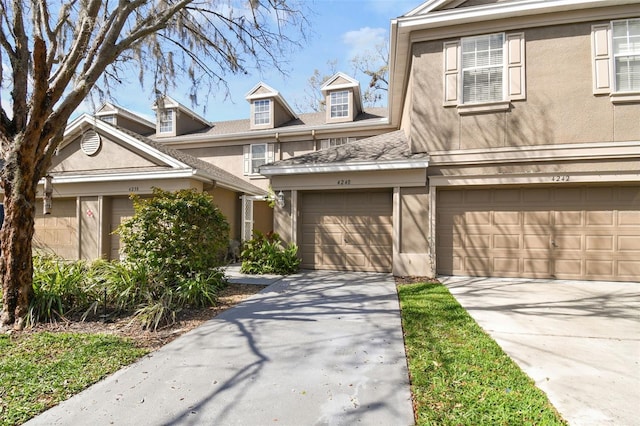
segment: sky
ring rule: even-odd
[[[211,122],[249,118],[249,105],[244,96],[257,84],[262,81],[279,92],[297,113],[296,104],[303,103],[305,89],[309,90],[308,80],[317,68],[323,76],[330,73],[329,61],[336,61],[336,71],[341,71],[360,80],[362,91],[366,88],[369,79],[364,75],[355,75],[350,59],[359,53],[373,50],[377,44],[384,42],[388,44],[390,23],[391,19],[403,15],[421,4],[421,0],[306,0],[313,14],[307,17],[310,23],[309,36],[305,45],[285,58],[288,75],[284,76],[274,69],[266,69],[261,73],[254,73],[247,75],[228,75],[227,79],[230,89],[230,97],[225,99],[224,92],[205,100],[199,99],[200,106],[192,105],[188,97],[188,89],[178,87],[175,92],[167,94]],[[134,77],[129,84],[114,91],[114,103],[154,121],[154,115],[151,106],[153,101],[146,90],[142,90]],[[85,112],[92,112],[90,105],[84,105]]]

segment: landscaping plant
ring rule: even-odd
[[[284,275],[296,272],[299,268],[300,260],[297,256],[297,246],[291,242],[285,247],[282,240],[278,234],[274,232],[265,234],[258,231],[254,231],[254,238],[244,243],[243,249],[241,255],[242,259],[241,272],[249,274],[277,274]]]

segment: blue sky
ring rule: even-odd
[[[289,75],[284,77],[276,70],[263,70],[263,74],[255,73],[244,76],[228,75],[230,98],[224,100],[224,93],[207,100],[206,111],[204,109],[204,100],[200,99],[201,106],[192,106],[187,96],[187,90],[178,89],[169,95],[211,121],[219,121],[248,118],[249,114],[249,105],[244,97],[258,82],[262,81],[281,93],[290,105],[295,108],[296,101],[302,99],[308,86],[307,81],[316,68],[324,75],[330,72],[328,61],[337,61],[336,70],[344,72],[360,79],[363,90],[368,80],[364,75],[356,76],[350,61],[351,57],[360,52],[373,49],[378,44],[388,40],[390,20],[406,13],[421,4],[421,0],[309,0],[309,6],[314,14],[308,17],[311,25],[309,29],[309,39],[303,48],[293,53],[287,58]],[[134,77],[130,84],[115,90],[115,103],[153,120],[152,101],[147,90],[142,90]]]

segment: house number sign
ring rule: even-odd
[[[139,187],[135,186],[131,186],[133,187],[129,187],[128,192],[137,192],[139,191]]]
[[[554,175],[556,176],[552,176],[552,181],[555,182],[569,182],[570,180],[570,176],[568,175]]]
[[[349,179],[341,179],[337,180],[337,185],[342,186],[352,185],[351,184],[351,180]]]

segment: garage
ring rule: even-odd
[[[571,187],[552,187],[522,188],[443,189],[437,190],[436,207],[436,251],[437,273],[445,275],[456,275],[625,281],[637,281],[640,276],[640,186],[581,186]]]
[[[301,193],[300,206],[300,221],[301,239],[300,250],[302,258],[301,268],[358,271],[390,272],[392,267],[392,191],[366,191],[307,192]]]

